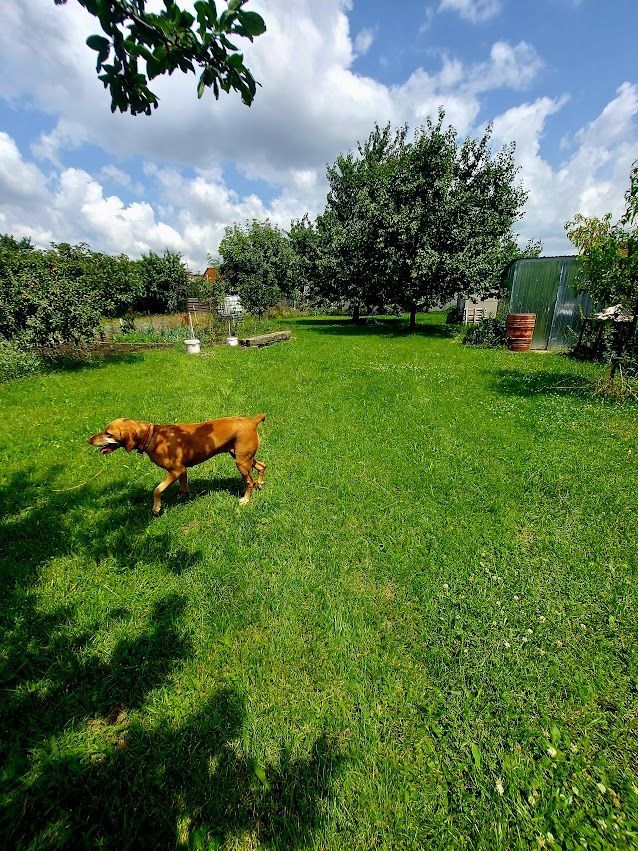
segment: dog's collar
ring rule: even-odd
[[[142,454],[145,450],[147,444],[153,427],[150,423],[147,428],[143,439],[141,444],[137,448],[138,453]]]

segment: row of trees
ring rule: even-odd
[[[0,339],[15,340],[27,347],[54,347],[67,342],[79,342],[89,339],[94,335],[102,316],[123,316],[128,310],[141,310],[151,312],[171,312],[182,308],[190,282],[190,275],[180,255],[167,251],[162,255],[151,252],[138,260],[132,260],[125,255],[114,256],[92,251],[84,244],[74,246],[64,243],[54,245],[48,250],[37,250],[28,239],[17,240],[4,234],[0,239]]]
[[[521,253],[512,227],[521,216],[527,193],[516,183],[518,168],[514,163],[513,144],[493,155],[490,145],[490,129],[479,139],[467,138],[461,145],[453,128],[445,126],[445,114],[441,111],[436,122],[429,121],[408,140],[407,128],[377,127],[356,151],[340,155],[328,169],[329,191],[324,212],[312,223],[307,216],[293,223],[287,235],[268,223],[253,222],[244,227],[229,227],[219,249],[222,259],[222,273],[227,283],[238,291],[247,304],[260,310],[296,289],[332,302],[350,306],[356,319],[361,309],[370,311],[393,307],[410,313],[410,325],[414,327],[417,309],[427,310],[462,291],[485,296],[498,291],[502,271],[513,258],[540,254],[540,244],[530,243]]]

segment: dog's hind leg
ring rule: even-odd
[[[255,485],[252,475],[253,459],[250,457],[244,457],[236,459],[236,465],[243,479],[246,486],[246,491],[244,495],[240,500],[240,504],[244,505],[248,503],[251,497],[252,491]]]
[[[180,495],[185,498],[189,496],[190,492],[188,482],[188,472],[186,471],[180,475],[179,478]]]
[[[155,488],[154,493],[153,505],[152,512],[154,516],[159,516],[161,509],[161,496],[166,489],[185,473],[185,470],[169,471],[164,480]]]
[[[264,481],[264,477],[266,466],[265,464],[255,459],[254,458],[252,462],[253,468],[257,469],[258,476],[257,480],[255,484],[260,490],[263,485]]]

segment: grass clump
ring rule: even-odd
[[[34,375],[46,369],[46,362],[37,354],[14,343],[5,342],[0,344],[0,383],[2,383],[30,375]]]

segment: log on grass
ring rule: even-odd
[[[280,331],[248,338],[240,338],[240,345],[248,347],[260,347],[269,345],[290,339],[291,335],[291,331]]]

